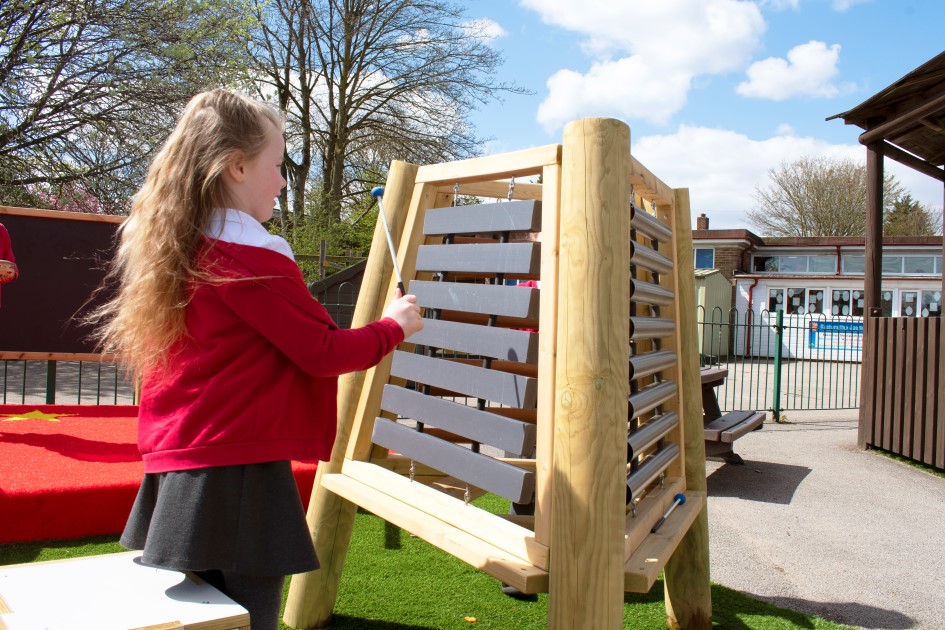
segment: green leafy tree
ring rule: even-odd
[[[241,1],[224,3],[196,0],[5,0],[0,6],[0,195],[7,199],[39,201],[54,205],[65,200],[95,201],[102,212],[119,212],[127,207],[152,154],[168,134],[184,102],[200,89],[230,83],[245,65],[246,11]]]
[[[885,213],[883,231],[885,236],[932,236],[941,234],[943,214],[916,201],[908,194],[904,194],[895,200],[890,209]]]
[[[779,168],[769,170],[769,186],[755,188],[756,207],[747,212],[748,220],[765,235],[791,237],[830,236],[857,236],[865,234],[865,216],[867,184],[866,167],[849,159],[821,157],[805,157],[791,163],[782,163]],[[893,175],[885,174],[883,189],[883,209],[891,209],[893,203],[902,193],[902,186]]]

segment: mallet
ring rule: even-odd
[[[385,211],[382,200],[384,193],[384,188],[379,186],[372,189],[371,194],[376,200],[378,204],[381,218],[387,240],[395,274],[397,279],[397,285],[402,295],[406,295],[406,291],[396,258],[396,253]]]
[[[679,493],[674,496],[675,501],[663,515],[661,519],[655,524],[651,530],[651,533],[655,533],[676,507],[686,502],[685,494]]]

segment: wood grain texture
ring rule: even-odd
[[[367,373],[363,371],[347,374],[339,379],[338,404],[338,430],[330,462],[322,462],[318,467],[307,514],[307,519],[321,567],[318,571],[295,575],[291,579],[284,617],[287,624],[294,627],[321,627],[330,620],[336,598],[356,512],[355,505],[322,488],[320,481],[324,474],[340,471],[346,448],[355,426],[355,416]],[[363,326],[379,318],[391,296],[393,269],[382,224],[377,222],[362,284],[352,321],[352,328]],[[404,228],[418,166],[395,160],[391,165],[385,189],[385,210],[393,240],[398,243]]]
[[[690,205],[688,189],[674,189],[673,213],[675,260],[678,269],[676,291],[677,297],[676,308],[681,345],[678,364],[679,383],[682,392],[680,413],[684,430],[683,445],[687,493],[704,493],[707,487],[705,469],[705,443],[702,430],[701,389],[698,360],[694,275],[680,271],[693,268]],[[699,512],[664,568],[667,622],[670,627],[692,630],[710,630],[712,614],[709,565],[708,515],[704,506]]]
[[[621,628],[623,612],[623,531],[625,516],[625,490],[621,470],[625,470],[626,400],[629,366],[626,353],[629,310],[629,223],[627,216],[630,171],[629,128],[618,120],[588,117],[565,126],[562,159],[560,233],[560,257],[568,263],[559,268],[557,337],[558,359],[555,374],[555,411],[549,617],[549,629]]]

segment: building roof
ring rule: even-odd
[[[924,160],[926,164],[939,167],[945,164],[945,52],[943,52],[852,109],[826,119],[842,118],[846,124],[853,124],[865,130],[859,141],[864,144],[883,140]],[[922,169],[910,164],[913,168]]]
[[[715,229],[707,230],[692,230],[693,241],[741,240],[752,243],[757,247],[832,247],[836,246],[849,247],[865,246],[865,236],[821,237],[760,237],[747,230]],[[884,236],[882,245],[889,246],[905,246],[942,247],[942,236]]]
[[[695,269],[694,274],[696,278],[704,278],[712,276],[716,274],[721,274],[721,271],[718,269]]]

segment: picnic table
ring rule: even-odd
[[[721,366],[709,366],[701,368],[700,372],[702,391],[705,449],[707,458],[720,459],[730,464],[741,465],[745,462],[733,449],[734,441],[751,431],[761,428],[766,414],[764,411],[746,410],[730,411],[722,414],[716,393],[716,388],[724,383],[729,371]]]

